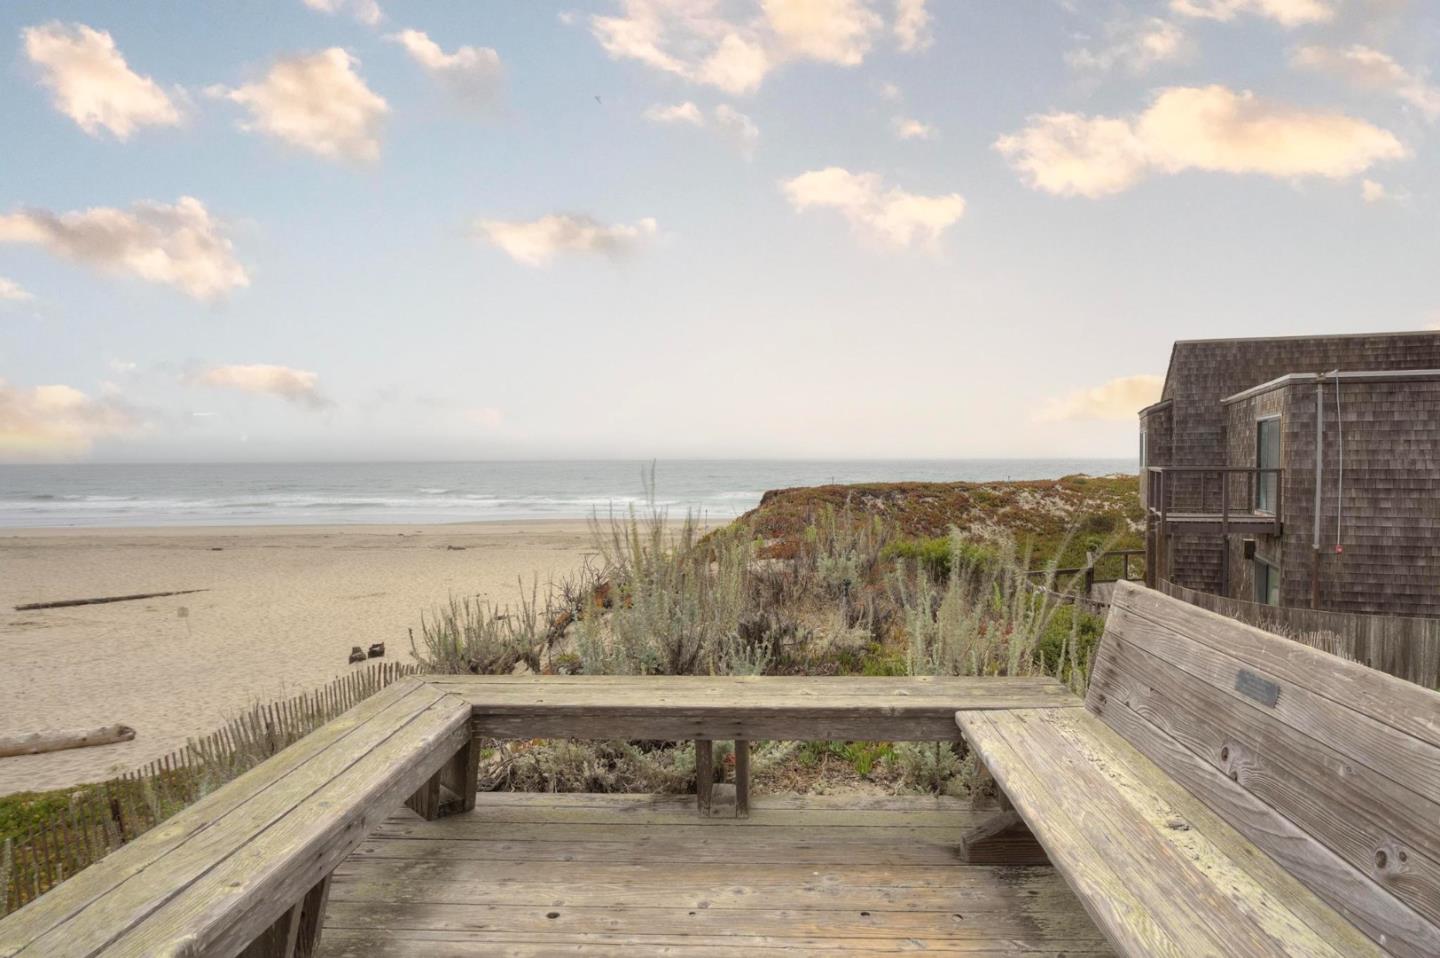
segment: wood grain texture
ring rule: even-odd
[[[1398,955],[1432,955],[1440,952],[1440,694],[1220,616],[1156,592],[1126,586],[1117,589],[1107,629],[1096,658],[1086,705],[1097,715],[1374,940]]]
[[[806,797],[752,796],[750,818],[697,822],[690,807],[663,796],[480,796],[474,811],[431,823],[398,813],[336,871],[322,949],[324,955],[664,954],[683,957],[782,953],[864,955],[918,950],[971,955],[1111,955],[1102,937],[1052,868],[973,866],[959,861],[955,830],[942,823],[917,827],[943,813],[969,824],[976,817],[962,801],[896,797],[847,805],[840,798],[822,797],[809,827],[793,821],[806,811]],[[547,831],[549,840],[504,841],[507,833],[531,826]],[[617,853],[598,857],[589,853],[603,844]],[[607,829],[610,842],[594,841],[596,827]]]
[[[1229,832],[1214,841],[1165,798],[1170,780],[1154,763],[1127,763],[1092,727],[1100,723],[1084,711],[1022,711],[998,713],[961,713],[957,718],[970,741],[1117,949],[1126,954],[1149,955],[1183,942],[1185,954],[1228,956],[1331,956],[1382,952],[1367,943],[1367,950],[1340,952],[1290,906],[1299,886],[1286,888],[1282,897],[1246,869]],[[1128,909],[1113,907],[1120,889],[1132,902]],[[1113,883],[1125,875],[1119,889]]]

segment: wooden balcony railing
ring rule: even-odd
[[[1148,467],[1146,471],[1145,506],[1151,518],[1163,524],[1192,526],[1224,534],[1233,531],[1268,531],[1278,527],[1283,511],[1283,469],[1273,468],[1220,466],[1216,467]]]

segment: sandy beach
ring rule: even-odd
[[[0,530],[0,734],[123,723],[138,729],[133,742],[43,755],[0,758],[0,794],[92,781],[146,762],[183,744],[187,736],[210,731],[240,708],[319,685],[346,671],[350,647],[384,641],[390,658],[410,662],[407,629],[419,627],[420,614],[455,593],[511,604],[519,594],[519,580],[538,575],[541,588],[579,567],[591,551],[588,527],[578,520],[453,525],[212,527],[205,528]],[[167,598],[21,612],[14,605],[55,600],[187,589],[207,591]]]

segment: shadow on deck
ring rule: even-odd
[[[748,820],[697,818],[694,796],[482,793],[474,810],[428,823],[407,809],[387,820],[335,871],[318,954],[326,956],[442,956],[588,954],[731,956],[787,952],[855,955],[923,951],[975,954],[1108,955],[1113,952],[1060,876],[1049,866],[966,864],[959,855],[960,834],[986,815],[953,798],[800,795],[756,797]],[[991,854],[1002,860],[1009,854],[1002,840]]]

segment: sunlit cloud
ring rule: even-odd
[[[895,248],[908,248],[919,245],[934,246],[943,232],[963,217],[966,203],[960,194],[925,196],[886,186],[878,173],[853,173],[838,166],[804,173],[781,183],[781,188],[794,209],[800,212],[816,208],[828,208],[839,212],[858,234],[883,246]]]
[[[1292,55],[1291,62],[1295,67],[1328,73],[1340,77],[1357,88],[1390,94],[1420,111],[1426,118],[1432,120],[1440,118],[1440,86],[1430,82],[1427,71],[1407,69],[1384,52],[1361,45],[1353,45],[1342,49],[1315,45],[1299,47]]]
[[[214,299],[250,283],[245,269],[236,259],[226,231],[197,198],[181,196],[174,205],[152,202],[135,202],[128,211],[105,207],[56,214],[45,209],[26,209],[0,216],[0,242],[34,245],[62,257],[108,273],[134,275],[146,281],[169,285],[197,299]]]
[[[390,108],[383,98],[369,89],[355,69],[359,61],[341,48],[332,48],[315,53],[280,57],[261,80],[236,88],[212,87],[206,92],[242,105],[251,116],[240,128],[270,136],[322,157],[363,162],[375,161],[379,157],[381,128]]]
[[[1171,0],[1169,9],[1181,16],[1227,22],[1243,14],[1271,20],[1288,28],[1331,21],[1336,16],[1336,3],[1325,0]]]
[[[63,459],[82,455],[90,450],[94,440],[130,434],[140,429],[142,425],[140,417],[115,397],[95,398],[67,385],[41,385],[28,390],[9,385],[0,379],[0,459],[9,461]]]
[[[600,255],[613,259],[620,259],[634,252],[657,233],[658,226],[654,218],[644,218],[632,224],[606,225],[584,214],[552,214],[528,221],[514,221],[482,219],[475,224],[476,233],[518,262],[533,267],[546,266],[560,253]]]
[[[368,26],[374,26],[380,23],[384,16],[381,8],[375,0],[303,0],[304,4],[312,10],[333,15],[345,11],[360,22]]]
[[[926,8],[926,0],[895,0],[895,14],[893,30],[901,51],[913,52],[925,49],[933,44],[933,35],[931,31],[931,17]]]
[[[916,119],[905,117],[896,117],[892,123],[897,137],[902,140],[925,140],[932,139],[937,133],[936,127]]]
[[[1135,20],[1120,20],[1106,26],[1103,43],[1075,49],[1066,54],[1066,61],[1073,69],[1103,73],[1119,70],[1139,75],[1162,63],[1179,60],[1187,55],[1189,47],[1183,28],[1173,22],[1158,17],[1148,17]]]
[[[884,22],[865,0],[751,0],[726,6],[710,0],[619,0],[617,15],[590,17],[591,32],[611,58],[637,61],[651,68],[737,95],[755,92],[773,69],[789,61],[806,60],[852,67],[863,62]]]
[[[1172,88],[1161,91],[1147,110],[1134,117],[1109,117],[1062,113],[1033,116],[1021,132],[1000,137],[995,145],[1032,188],[1056,194],[1096,197],[1123,191],[1151,174],[1178,174],[1187,170],[1264,175],[1280,178],[1318,177],[1340,180],[1365,171],[1378,162],[1404,158],[1409,152],[1393,134],[1368,122],[1339,113],[1307,110],[1259,99],[1247,91],[1237,93],[1220,85],[1200,88]]]
[[[35,300],[35,296],[14,281],[4,277],[0,277],[0,302],[10,302],[14,303],[31,302]]]
[[[181,122],[181,112],[171,97],[152,79],[132,71],[109,33],[81,24],[50,23],[22,30],[25,54],[40,71],[40,82],[51,91],[54,107],[94,137],[105,129],[118,139],[126,140],[138,129],[148,126],[174,126]]]
[[[503,79],[503,69],[500,57],[495,50],[487,47],[460,46],[452,53],[447,53],[425,33],[414,29],[406,29],[387,38],[400,44],[414,61],[456,98],[467,105],[486,107],[492,105],[498,97]]]
[[[216,365],[188,378],[198,384],[256,394],[273,396],[289,402],[315,409],[325,408],[333,404],[318,390],[318,373],[278,365],[263,364]]]
[[[644,118],[652,122],[667,124],[686,124],[700,126],[705,125],[705,119],[703,113],[695,103],[687,101],[678,104],[668,105],[655,104],[644,111]]]
[[[1045,404],[1035,417],[1038,422],[1056,422],[1098,420],[1103,421],[1133,421],[1138,411],[1158,401],[1164,384],[1164,378],[1156,375],[1144,374],[1113,379],[1097,387],[1079,390],[1051,400]]]

